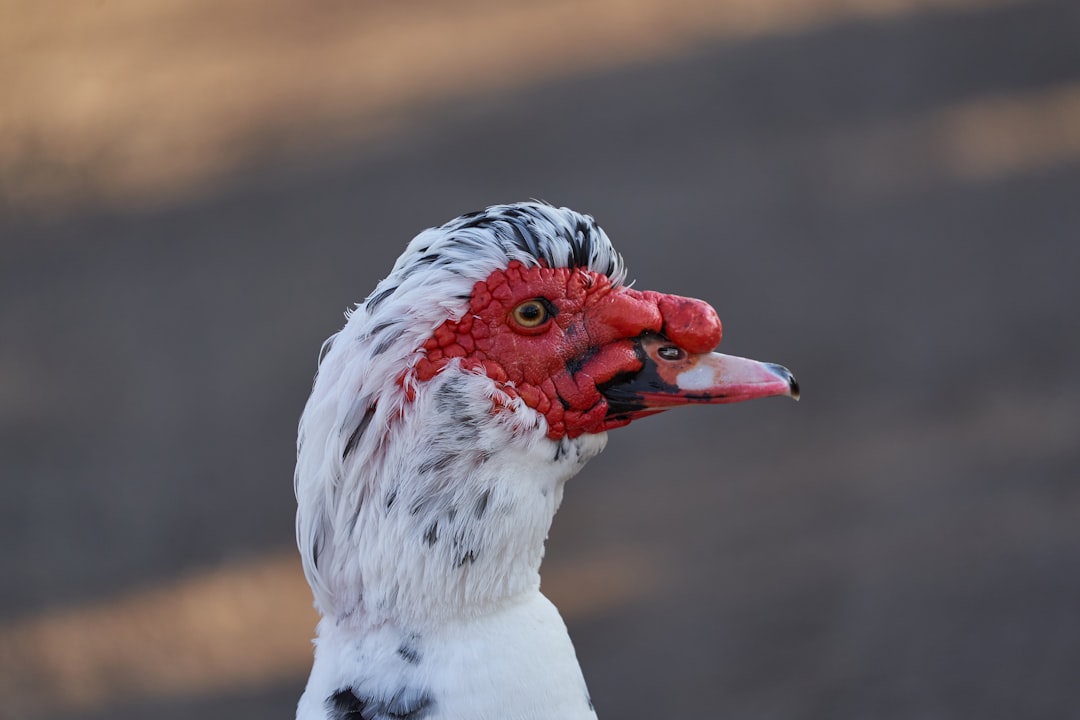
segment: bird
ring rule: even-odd
[[[572,720],[597,717],[574,647],[558,610],[540,591],[540,568],[547,536],[567,481],[605,447],[608,431],[676,406],[735,402],[770,396],[799,397],[799,385],[786,367],[713,352],[723,333],[716,311],[702,300],[637,289],[627,283],[624,260],[592,216],[537,201],[488,206],[413,237],[385,279],[347,314],[343,328],[323,344],[311,393],[299,421],[295,477],[297,544],[319,614],[311,673],[297,706],[297,720]]]

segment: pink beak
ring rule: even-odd
[[[780,365],[712,352],[692,354],[661,335],[646,335],[636,340],[643,367],[635,374],[617,378],[599,389],[609,402],[608,418],[628,420],[679,406],[691,404],[722,404],[773,396],[786,396],[799,400],[799,385],[792,373]]]

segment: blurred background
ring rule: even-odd
[[[601,718],[1080,718],[1080,5],[1073,0],[494,0],[303,3],[295,0],[0,0],[0,718],[290,718],[310,666],[314,613],[293,546],[292,472],[296,426],[322,343],[418,231],[484,205],[537,197],[595,215],[625,256],[637,286],[707,299],[721,312],[727,352],[785,363],[800,377],[804,400],[679,410],[612,433],[607,451],[571,482],[548,544],[543,587],[565,614]]]

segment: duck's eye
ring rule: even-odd
[[[533,299],[524,302],[515,307],[512,313],[512,317],[517,324],[523,328],[530,329],[538,328],[548,321],[552,315],[547,303],[540,299]]]

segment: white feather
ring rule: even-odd
[[[583,435],[574,440],[551,441],[544,417],[501,391],[491,379],[451,363],[433,379],[418,383],[412,372],[424,343],[441,323],[462,317],[474,285],[514,259],[533,266],[541,259],[553,268],[578,263],[623,282],[624,264],[590,217],[534,202],[495,207],[419,234],[372,294],[349,315],[345,327],[325,345],[316,381],[300,422],[295,487],[298,504],[297,540],[321,620],[312,676],[297,711],[302,720],[333,717],[331,697],[345,688],[369,699],[369,715],[435,719],[595,717],[570,640],[556,610],[539,592],[539,569],[550,524],[562,498],[563,484],[606,444],[606,435]],[[492,414],[492,399],[496,394],[509,411]],[[406,713],[423,699],[426,704],[412,715]]]

